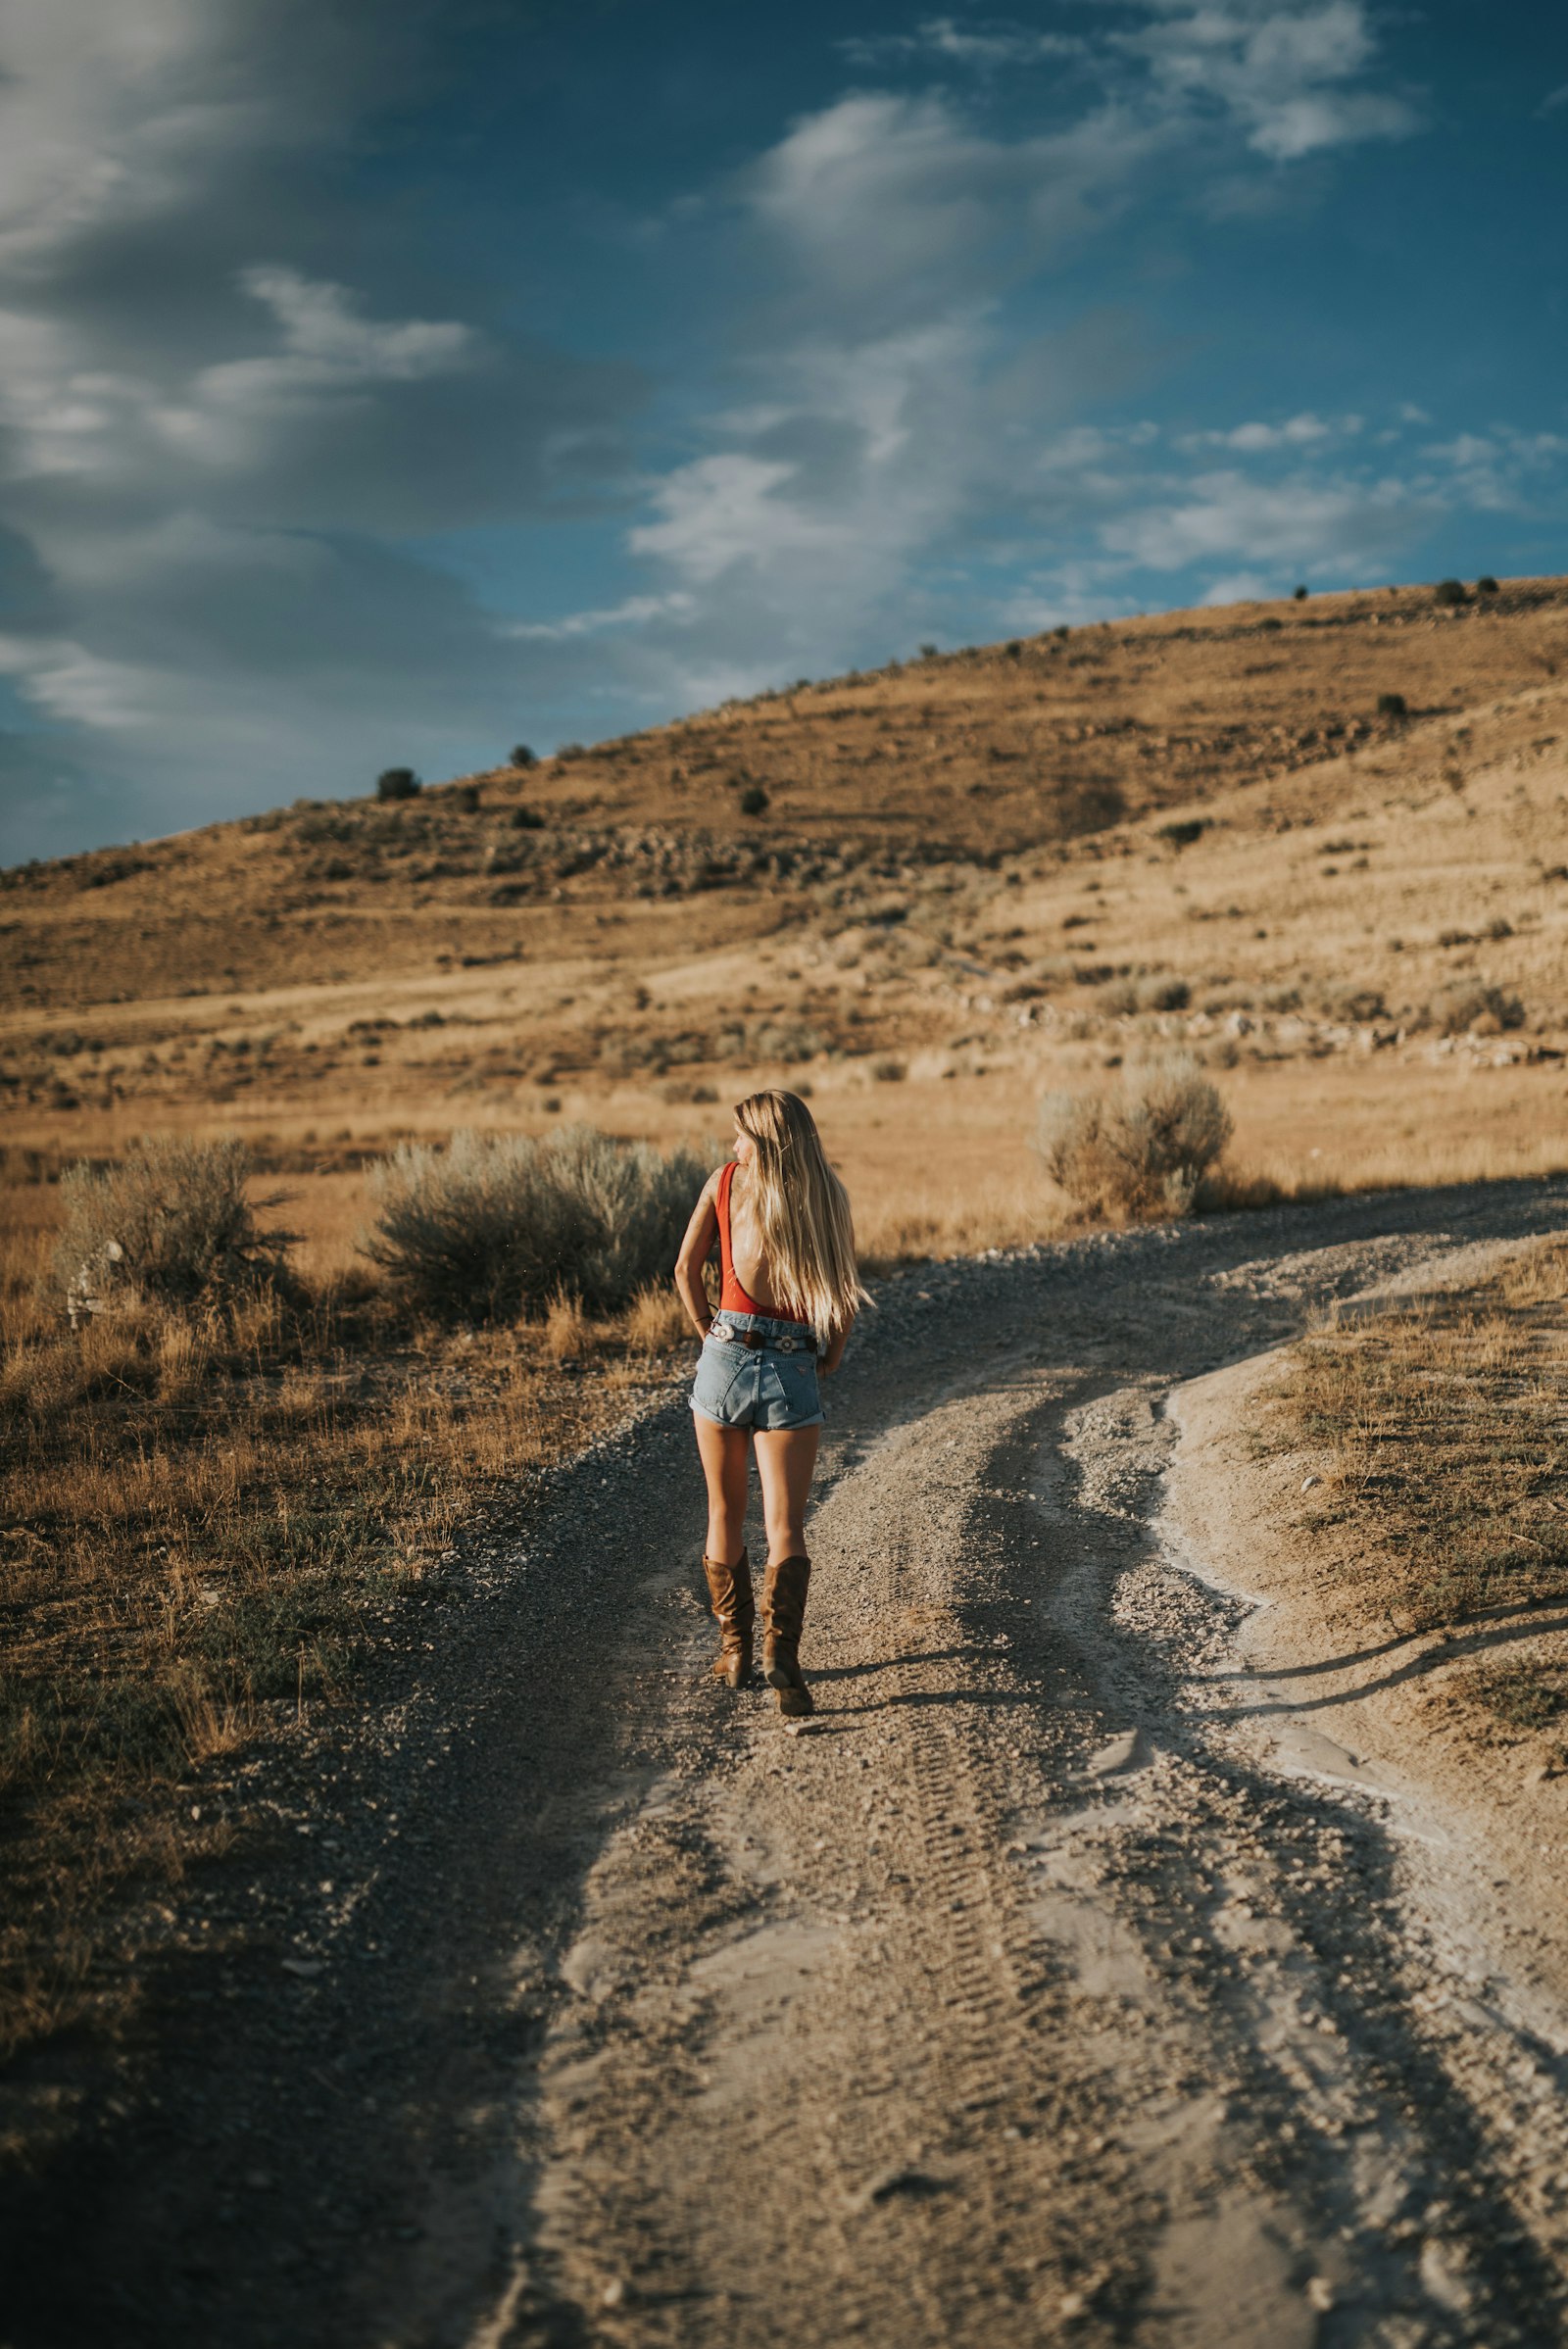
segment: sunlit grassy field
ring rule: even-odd
[[[4,1467],[0,1590],[7,1651],[0,1716],[17,1884],[5,1968],[11,2031],[24,2037],[92,2003],[97,1918],[112,1887],[179,1869],[206,1832],[173,1793],[312,1706],[347,1701],[376,1616],[478,1510],[681,1369],[687,1345],[667,1292],[592,1326],[569,1299],[507,1327],[411,1316],[364,1254],[370,1167],[406,1137],[440,1145],[460,1129],[542,1137],[573,1122],[718,1161],[740,1095],[772,1082],[807,1093],[850,1192],[868,1269],[1054,1239],[1085,1219],[1033,1148],[1043,1098],[1107,1087],[1151,1053],[1184,1052],[1219,1090],[1235,1132],[1202,1199],[1209,1211],[1344,1191],[1541,1174],[1568,1168],[1568,586],[1546,580],[1440,612],[1426,588],[1153,617],[769,695],[535,769],[469,778],[404,809],[319,805],[0,878],[0,1045]],[[293,1294],[203,1313],[128,1298],[74,1334],[48,1280],[66,1165],[117,1160],[153,1133],[245,1142],[263,1220],[294,1231]],[[761,778],[768,808],[747,818],[734,785]]]

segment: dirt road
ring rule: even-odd
[[[1159,1521],[1175,1388],[1285,1338],[1323,1305],[1463,1244],[1568,1225],[1568,1191],[1526,1186],[1349,1201],[1109,1238],[892,1283],[832,1391],[807,1654],[821,1713],[791,1736],[764,1690],[736,1699],[706,1679],[712,1635],[697,1591],[701,1502],[682,1397],[569,1470],[543,1524],[477,1537],[387,1664],[368,1721],[281,1756],[258,1777],[277,1823],[266,1867],[216,1873],[172,1933],[136,2071],[95,2131],[72,2130],[8,2227],[5,2341],[510,2349],[587,2343],[734,2349],[804,2340],[915,2349],[1129,2341],[1153,2349],[1554,2342],[1568,2336],[1567,2014],[1505,1980],[1489,1937],[1485,1854],[1434,1855],[1432,1821],[1312,1748],[1305,1719],[1265,1736],[1227,1663],[1246,1602],[1207,1586]],[[91,2093],[59,2060],[29,2093]]]

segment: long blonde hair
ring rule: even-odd
[[[748,1172],[763,1258],[778,1300],[808,1321],[822,1340],[829,1340],[870,1297],[858,1274],[850,1201],[844,1186],[827,1162],[811,1112],[800,1097],[777,1088],[755,1093],[735,1105],[736,1122],[755,1144],[755,1154]]]

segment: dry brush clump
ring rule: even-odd
[[[1053,1179],[1086,1210],[1114,1221],[1187,1213],[1196,1201],[1201,1182],[1231,1139],[1232,1123],[1216,1088],[1190,1053],[1171,1052],[1132,1064],[1110,1092],[1085,1095],[1052,1094],[1042,1101],[1036,1146]]]
[[[1432,1000],[1426,1015],[1441,1035],[1494,1034],[1523,1027],[1527,1016],[1524,1001],[1515,993],[1475,979],[1455,983]]]
[[[457,1133],[446,1150],[405,1144],[370,1173],[375,1222],[364,1245],[403,1299],[439,1319],[512,1320],[544,1315],[558,1297],[566,1296],[591,1316],[619,1312],[647,1283],[669,1273],[692,1206],[710,1169],[706,1159],[685,1147],[664,1154],[648,1145],[625,1143],[580,1124],[542,1138],[475,1132]]]
[[[104,1168],[80,1162],[64,1170],[61,1186],[64,1215],[53,1267],[73,1321],[89,1317],[112,1294],[131,1290],[179,1307],[287,1286],[286,1253],[292,1236],[260,1229],[248,1188],[250,1165],[245,1149],[237,1140],[207,1143],[172,1137],[147,1138],[122,1161]]]

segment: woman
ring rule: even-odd
[[[685,1235],[675,1272],[676,1289],[704,1343],[690,1401],[709,1493],[708,1536],[703,1563],[722,1640],[713,1673],[737,1690],[750,1679],[755,1607],[748,1551],[741,1543],[749,1487],[748,1444],[755,1443],[768,1539],[762,1600],[764,1676],[786,1716],[808,1716],[815,1708],[799,1667],[799,1648],[810,1571],[803,1523],[823,1419],[817,1373],[837,1370],[858,1305],[869,1297],[858,1275],[848,1196],[826,1161],[811,1111],[794,1093],[767,1089],[737,1104],[734,1157],[706,1183]],[[709,1303],[702,1272],[717,1238],[722,1282],[717,1312]]]

